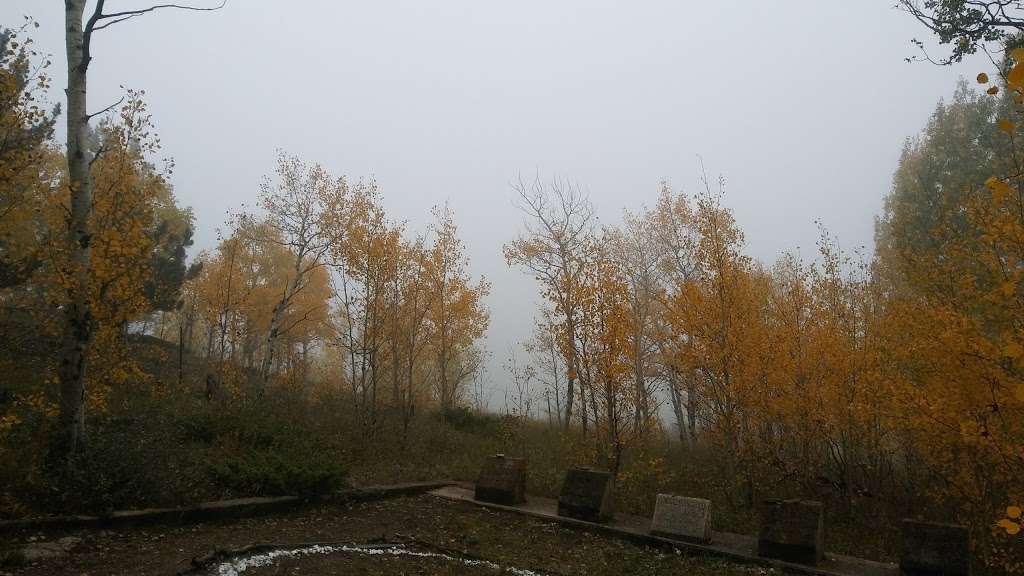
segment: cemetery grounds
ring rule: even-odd
[[[73,546],[66,554],[40,562],[0,568],[0,574],[39,576],[54,574],[219,575],[243,574],[257,576],[303,574],[330,575],[353,574],[379,575],[390,574],[515,574],[529,576],[584,574],[591,576],[633,574],[751,575],[776,573],[770,569],[666,551],[537,519],[426,494],[360,503],[319,504],[277,515],[169,526],[158,525],[107,530],[25,531],[11,536],[20,543],[73,537]],[[284,550],[320,545],[335,552],[286,554],[261,563],[265,555],[254,554],[251,562],[217,561],[196,567],[192,559],[209,558],[215,550],[239,550],[256,544],[271,544]],[[357,547],[382,551],[374,553],[354,551]]]

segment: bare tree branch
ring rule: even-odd
[[[170,4],[165,4],[155,5],[144,9],[124,11],[108,14],[100,14],[99,20],[114,18],[121,18],[126,16],[131,17],[140,15],[162,9],[168,8],[195,11],[218,11],[226,5],[227,0],[222,0],[220,4],[214,7],[197,7],[184,5]]]
[[[216,11],[222,9],[226,4],[227,0],[221,0],[219,5],[211,7],[202,7],[173,4],[160,4],[141,9],[116,12],[107,14],[103,12],[105,0],[97,0],[97,4],[84,29],[83,61],[87,63],[91,56],[90,49],[92,33],[147,13],[162,9],[175,9],[193,11]],[[99,24],[105,20],[110,22]]]
[[[96,31],[104,29],[116,24],[135,17],[140,14],[133,14],[117,19],[111,21],[99,26],[94,27],[91,31]]]
[[[123,103],[125,99],[125,96],[122,96],[118,101],[108,106],[102,110],[98,112],[90,114],[87,114],[87,119],[90,119],[94,117],[102,115]]]

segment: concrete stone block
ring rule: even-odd
[[[813,566],[819,563],[823,555],[823,509],[821,503],[812,501],[771,499],[761,502],[761,524],[758,540],[758,555],[764,557]]]
[[[588,468],[575,468],[567,471],[558,500],[558,515],[593,522],[602,522],[611,518],[613,514],[613,481],[610,472]]]
[[[680,540],[699,543],[706,543],[710,541],[710,514],[711,504],[709,500],[662,494],[658,494],[650,530],[653,535]]]
[[[484,463],[475,486],[475,499],[480,501],[506,505],[515,505],[526,501],[525,490],[527,461],[521,458],[508,458],[501,454],[487,459]]]

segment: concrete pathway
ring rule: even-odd
[[[562,517],[557,514],[557,501],[553,499],[529,496],[523,505],[509,506],[475,501],[473,486],[469,484],[448,485],[432,491],[433,495],[447,499],[471,502],[488,508],[522,514],[592,531],[618,536],[642,544],[664,547],[673,547],[695,554],[703,554],[726,558],[744,563],[753,563],[773,567],[788,573],[827,576],[899,576],[899,570],[895,564],[877,562],[835,554],[827,553],[821,564],[816,567],[807,566],[758,557],[756,553],[757,541],[755,537],[725,532],[712,532],[712,542],[706,545],[678,541],[649,535],[650,518],[617,513],[611,522],[600,524]]]

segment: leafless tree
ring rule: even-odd
[[[567,387],[563,425],[567,429],[572,419],[576,386],[582,376],[578,340],[580,306],[579,279],[595,248],[593,240],[594,215],[592,206],[579,187],[569,182],[555,180],[546,186],[538,177],[528,184],[520,179],[513,187],[518,196],[517,206],[526,216],[526,233],[505,247],[506,259],[510,265],[517,265],[534,275],[540,281],[560,320],[561,332],[567,353]],[[586,409],[579,412],[586,426]]]
[[[510,356],[505,367],[512,379],[512,387],[505,390],[504,406],[506,415],[515,417],[524,421],[531,417],[533,410],[533,396],[532,385],[535,379],[535,369],[531,366],[520,366],[514,351],[510,351]]]
[[[557,423],[561,429],[563,420],[562,406],[565,400],[564,383],[565,385],[566,363],[559,350],[557,339],[557,333],[558,327],[546,317],[536,323],[532,340],[523,345],[530,356],[531,364],[536,367],[535,376],[539,384],[543,385],[548,418],[551,423]]]

